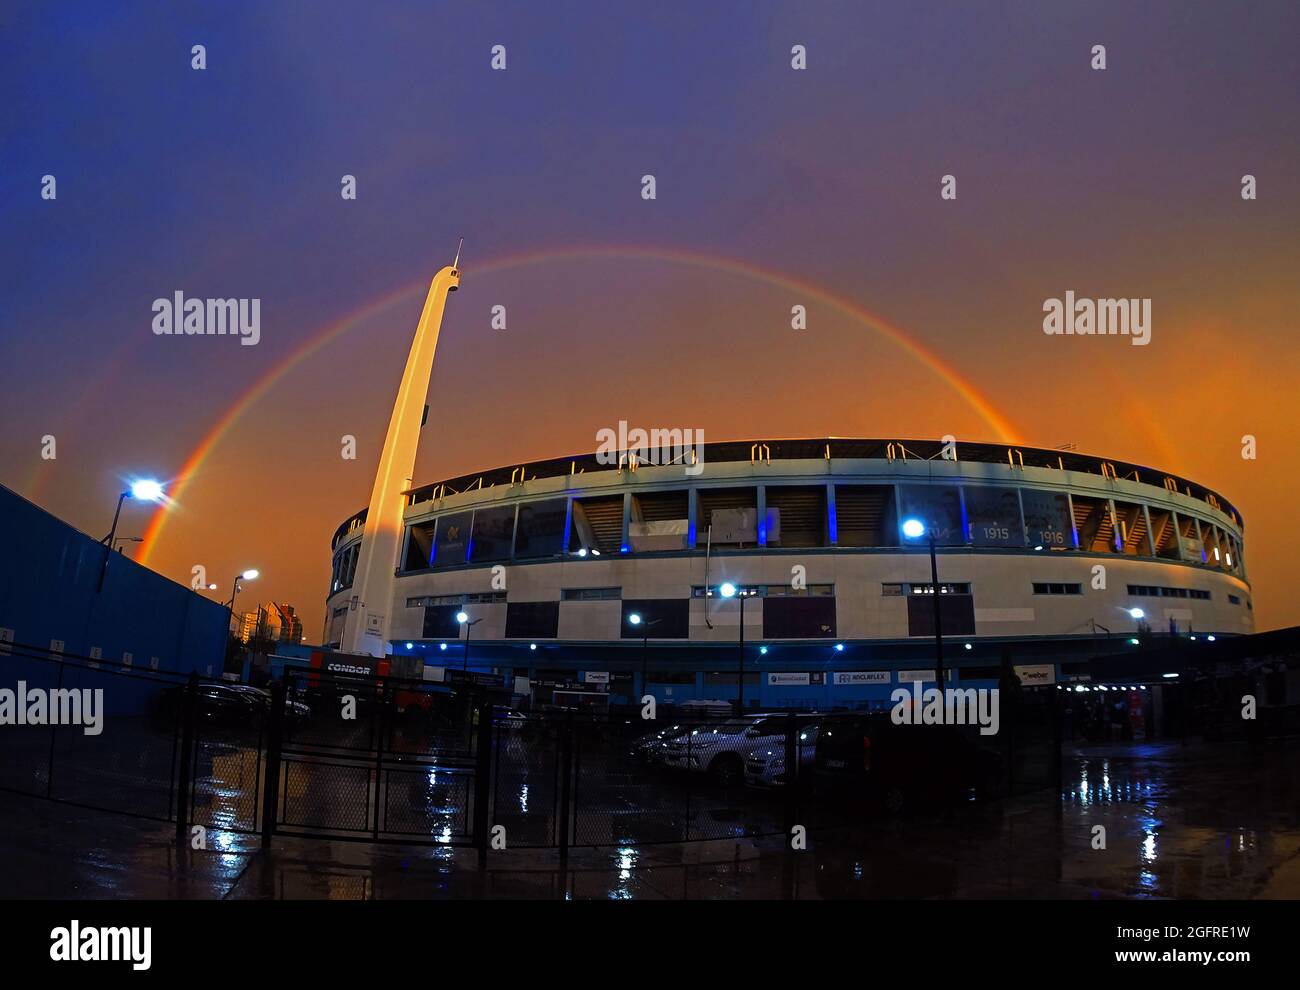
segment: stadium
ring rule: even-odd
[[[1165,637],[1208,638],[1254,632],[1241,516],[1224,497],[1193,482],[1148,467],[1062,450],[952,441],[827,438],[705,443],[687,453],[643,448],[509,465],[408,490],[392,601],[367,603],[371,612],[387,607],[388,653],[423,661],[428,671],[461,671],[528,679],[556,704],[632,701],[648,689],[663,701],[736,700],[743,667],[744,706],[853,707],[882,703],[897,684],[934,677],[937,611],[947,680],[987,683],[1009,664],[1058,684],[1085,670],[1088,657],[1135,651]],[[363,509],[336,529],[324,642],[337,650],[357,601],[352,584],[367,516]]]

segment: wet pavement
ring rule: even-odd
[[[279,838],[265,851],[256,837],[211,831],[206,852],[177,848],[174,826],[8,793],[0,794],[0,894],[6,897],[304,899],[625,898],[629,899],[1032,898],[1300,899],[1300,742],[1292,740],[1260,750],[1242,744],[1162,743],[1078,747],[1066,752],[1062,792],[1044,789],[1010,798],[810,834],[807,851],[787,854],[780,839],[732,839],[617,848],[574,848],[564,870],[554,849],[491,852],[485,869],[471,849]]]

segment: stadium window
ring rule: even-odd
[[[1114,504],[1116,527],[1114,537],[1115,550],[1126,555],[1145,556],[1153,556],[1145,512],[1142,505],[1117,500]]]
[[[460,606],[468,604],[495,604],[507,602],[507,592],[484,592],[482,593],[465,593],[435,596],[425,596],[408,598],[406,603],[407,607],[451,606]]]
[[[826,486],[767,485],[765,489],[766,512],[764,522],[766,545],[797,548],[827,546]]]
[[[1033,583],[1033,594],[1038,595],[1082,595],[1081,583],[1068,583],[1050,582],[1048,583]]]
[[[1027,545],[1035,549],[1062,550],[1074,549],[1075,543],[1069,509],[1069,498],[1064,494],[1031,489],[1021,489]]]
[[[587,588],[563,589],[561,593],[561,599],[565,601],[582,601],[617,600],[621,599],[621,587],[607,587],[603,588]]]
[[[967,583],[940,583],[940,595],[971,595],[971,585]],[[931,583],[922,583],[920,584],[908,584],[909,595],[933,595],[935,586]]]
[[[477,510],[474,515],[469,559],[474,562],[509,560],[512,546],[515,517],[515,506],[508,505]]]
[[[1074,513],[1074,524],[1081,550],[1099,553],[1118,553],[1115,519],[1108,499],[1077,495],[1072,498]]]
[[[900,519],[917,518],[929,528],[933,528],[934,543],[946,546],[966,544],[967,540],[962,523],[962,512],[961,501],[957,487],[950,485],[900,485],[899,489],[900,505]],[[929,542],[927,536],[920,539],[906,541],[907,545],[923,545]]]
[[[867,547],[898,546],[901,541],[897,518],[893,486],[838,485],[834,487],[837,545],[847,547]]]
[[[719,589],[720,585],[712,586],[692,586],[692,598],[722,598]],[[764,585],[737,586],[737,594],[749,597],[763,597],[768,586]]]
[[[465,563],[473,517],[473,513],[469,511],[446,514],[438,518],[433,553],[430,566],[437,567],[455,566]]]
[[[835,585],[831,584],[812,584],[799,588],[795,588],[787,584],[762,586],[762,595],[767,598],[780,597],[833,597]]]
[[[1021,515],[1019,496],[1015,489],[983,486],[966,486],[963,490],[969,539],[973,545],[983,547],[1023,547],[1025,543],[1025,531]]]
[[[631,499],[631,513],[629,523],[628,542],[632,552],[668,552],[686,549],[689,536],[689,492],[684,489],[666,491],[633,493]]]
[[[758,540],[757,489],[752,487],[735,488],[706,488],[697,490],[698,508],[698,539],[711,532],[710,538],[713,548],[755,546]]]
[[[435,528],[434,521],[422,524],[413,525],[408,529],[407,544],[403,566],[403,570],[410,571],[430,568],[432,559]]]
[[[574,498],[572,505],[572,520],[569,538],[569,551],[574,552],[581,549],[595,549],[603,553],[616,553],[620,550],[623,532],[623,515],[624,497],[620,495]]]
[[[1136,585],[1127,585],[1128,595],[1139,597],[1166,597],[1202,600],[1210,600],[1212,595],[1209,591],[1201,589],[1192,589],[1158,586]]]
[[[1229,594],[1228,599],[1231,604],[1240,606],[1241,602],[1239,596],[1233,594]]]
[[[536,502],[524,503],[519,506],[518,521],[516,529],[514,554],[516,559],[535,559],[555,556],[562,553],[567,513],[567,499],[560,498]]]
[[[882,596],[902,596],[905,592],[905,585],[902,583],[882,583]]]

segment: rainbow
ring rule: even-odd
[[[827,305],[869,328],[921,362],[950,387],[985,421],[1002,442],[1021,443],[1019,432],[968,379],[934,352],[903,330],[852,301],[812,283],[781,272],[721,256],[686,250],[613,245],[551,249],[505,256],[473,266],[470,275],[493,272],[559,261],[619,258],[675,263],[752,279],[798,292],[801,300],[812,300]],[[423,278],[382,295],[317,331],[275,365],[271,366],[231,403],[188,456],[177,476],[169,483],[170,502],[181,502],[188,486],[200,475],[204,461],[244,414],[296,366],[361,323],[405,299],[428,291],[428,278]],[[145,565],[161,538],[169,513],[165,505],[153,513],[135,559]]]

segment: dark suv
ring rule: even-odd
[[[1002,760],[999,754],[980,747],[977,738],[952,725],[896,725],[886,713],[824,722],[817,741],[814,765],[814,783],[819,793],[831,799],[872,802],[894,816],[914,806],[946,803],[975,795],[984,796],[996,793],[1001,779]]]

